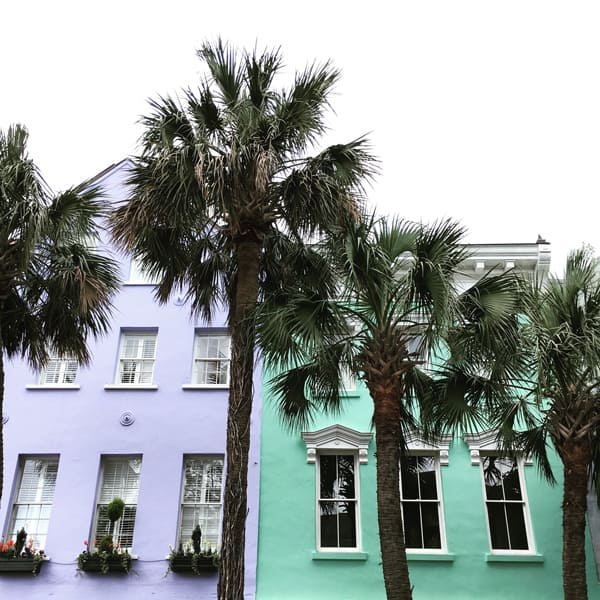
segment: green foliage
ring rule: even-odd
[[[107,515],[111,523],[113,523],[122,517],[124,511],[125,505],[124,501],[120,498],[116,497],[107,505]]]

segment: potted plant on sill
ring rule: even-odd
[[[184,547],[181,542],[177,551],[172,549],[168,557],[169,563],[169,570],[178,573],[191,573],[198,575],[204,572],[218,570],[219,560],[219,554],[209,546],[202,550],[201,543],[202,532],[198,524],[193,531],[191,539],[192,544]]]
[[[91,572],[96,572],[104,574],[111,572],[130,573],[132,557],[127,550],[122,550],[119,543],[113,540],[113,534],[107,534],[101,538],[98,545],[94,539],[93,548],[91,551],[88,540],[84,541],[86,549],[77,556],[78,571]],[[122,499],[118,498],[114,498],[107,506],[107,514],[111,525],[111,529],[114,533],[116,529],[115,523],[122,517],[125,505]]]
[[[31,537],[26,547],[27,533],[23,527],[17,534],[16,540],[9,540],[5,543],[0,541],[0,573],[30,573],[35,576],[40,572],[42,564],[45,558],[44,551],[33,548],[33,540]]]

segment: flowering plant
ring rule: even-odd
[[[17,533],[16,540],[10,539],[5,542],[0,540],[0,558],[4,561],[29,561],[33,563],[32,573],[36,576],[40,569],[40,565],[45,557],[44,551],[33,548],[34,541],[31,537],[26,544],[27,536],[26,532],[23,528]]]
[[[84,545],[86,549],[77,556],[78,571],[98,571],[105,574],[112,570],[119,570],[128,573],[131,567],[131,556],[127,550],[121,549],[119,543],[113,543],[112,535],[105,535],[101,539],[98,545],[95,539],[91,550],[88,540],[84,540]]]

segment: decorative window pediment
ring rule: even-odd
[[[452,441],[453,437],[449,435],[438,436],[433,442],[424,440],[418,431],[411,431],[406,437],[406,443],[409,451],[415,452],[434,453],[439,453],[439,457],[440,465],[447,466],[449,462],[449,448]]]
[[[494,430],[489,430],[479,433],[467,433],[463,434],[463,439],[467,445],[470,452],[472,465],[481,465],[481,453],[492,452],[497,452],[499,449],[499,444],[497,438],[497,432]],[[526,456],[523,461],[525,465],[530,466],[533,464],[530,456]]]
[[[301,436],[305,442],[307,447],[307,463],[315,463],[317,452],[325,450],[342,451],[353,450],[357,451],[360,464],[367,464],[368,460],[368,447],[373,436],[371,432],[361,432],[339,425],[332,425],[332,426],[313,432],[302,432]]]

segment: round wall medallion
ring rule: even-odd
[[[9,417],[8,415],[4,415],[2,420],[2,424],[4,425],[8,423],[9,419]]]
[[[132,412],[128,411],[124,411],[120,416],[120,422],[122,426],[129,426],[133,424],[135,420],[135,417]]]

